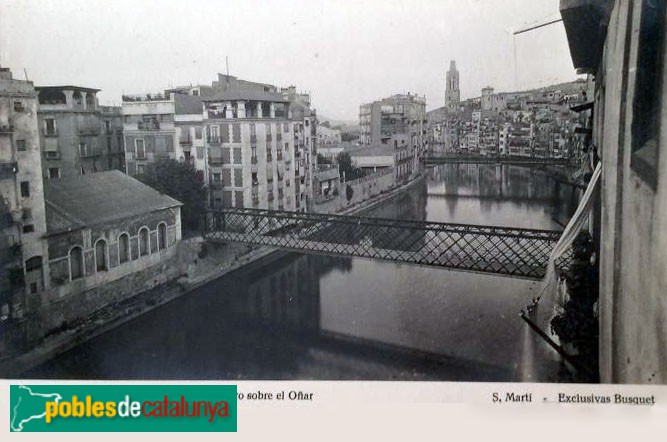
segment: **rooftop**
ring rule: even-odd
[[[159,210],[180,206],[183,204],[164,194],[117,170],[113,170],[60,179],[45,180],[44,189],[46,205],[47,229],[49,235],[131,217]]]
[[[101,91],[100,89],[89,88],[71,85],[65,85],[61,86],[35,86],[35,90],[39,92],[40,91],[55,90],[71,90],[85,92],[93,92],[95,93]]]

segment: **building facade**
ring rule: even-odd
[[[164,262],[175,255],[175,245],[181,240],[180,202],[153,189],[119,171],[115,170],[80,176],[46,181],[45,187],[48,229],[46,235],[49,251],[50,282],[52,287],[49,301],[56,302],[63,298],[82,293]]]
[[[204,106],[204,120],[210,179],[211,206],[215,208],[260,208],[274,210],[307,211],[312,195],[313,167],[316,161],[317,131],[316,113],[310,109],[310,100],[307,94],[298,94],[294,87],[279,89],[272,85],[251,82],[220,74],[214,85],[214,93],[203,98]]]
[[[600,380],[604,383],[667,383],[667,264],[667,113],[663,110],[667,99],[667,71],[664,67],[667,34],[665,3],[646,0],[582,1],[562,0],[560,6],[575,69],[595,75],[595,86],[592,145],[602,164],[601,188],[598,205],[593,214],[592,232],[599,244],[599,264]]]
[[[38,111],[37,96],[32,82],[13,79],[10,69],[0,67],[0,217],[0,273],[0,323],[21,319],[25,313],[39,306],[40,293],[49,288],[48,273],[49,253],[43,238],[47,231],[39,138],[37,118]]]
[[[123,144],[121,108],[99,105],[96,95],[99,90],[74,86],[55,86],[53,87],[37,87],[39,102],[38,114],[42,152],[42,165],[44,179],[55,179],[114,169],[125,170]]]

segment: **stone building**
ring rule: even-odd
[[[39,102],[38,112],[41,144],[43,157],[42,164],[44,178],[49,179],[68,177],[114,169],[125,170],[122,129],[121,108],[99,105],[96,95],[100,90],[75,86],[54,86],[52,87],[37,87]]]
[[[13,79],[10,69],[0,67],[0,258],[0,328],[5,328],[4,321],[21,319],[26,311],[30,312],[39,300],[39,293],[49,288],[49,253],[43,238],[47,231],[39,138],[37,120],[37,96],[32,82]]]
[[[667,383],[667,252],[667,114],[664,109],[667,98],[667,71],[664,66],[667,30],[664,1],[634,0],[561,0],[560,6],[574,66],[579,72],[590,73],[595,76],[592,144],[602,164],[601,189],[597,207],[593,210],[592,232],[599,245],[599,264],[600,380],[605,383]]]
[[[313,166],[316,162],[317,124],[316,114],[310,107],[310,99],[307,94],[298,94],[294,87],[279,90],[272,85],[241,80],[231,76],[219,74],[218,81],[213,83],[213,93],[202,98],[204,103],[204,119],[210,179],[211,205],[216,208],[228,207],[243,208],[260,208],[277,210],[306,211],[312,195],[312,180]]]
[[[180,202],[153,189],[119,171],[107,171],[94,174],[45,181],[45,192],[47,227],[46,240],[48,244],[51,290],[48,301],[52,303],[95,288],[127,276],[138,274],[149,268],[163,263],[175,254],[175,245],[181,240]]]

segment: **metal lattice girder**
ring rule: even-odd
[[[489,226],[401,220],[342,215],[304,213],[255,209],[225,209],[225,211],[209,211],[207,239],[272,246],[299,251],[309,251],[330,254],[365,257],[463,270],[484,272],[528,278],[540,278],[544,276],[550,252],[562,233],[557,231]]]

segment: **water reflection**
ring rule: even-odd
[[[550,363],[527,358],[521,343],[526,340],[525,330],[516,313],[538,290],[535,282],[495,276],[452,271],[364,259],[308,255],[282,254],[255,266],[228,275],[142,317],[90,341],[24,374],[28,377],[127,379],[412,379],[487,381],[514,381],[524,379],[525,367]],[[434,168],[425,182],[369,214],[380,217],[481,224],[514,225],[539,228],[557,228],[551,213],[566,210],[556,200],[554,183],[549,178],[521,168],[459,165]],[[550,366],[540,380],[549,380]]]

